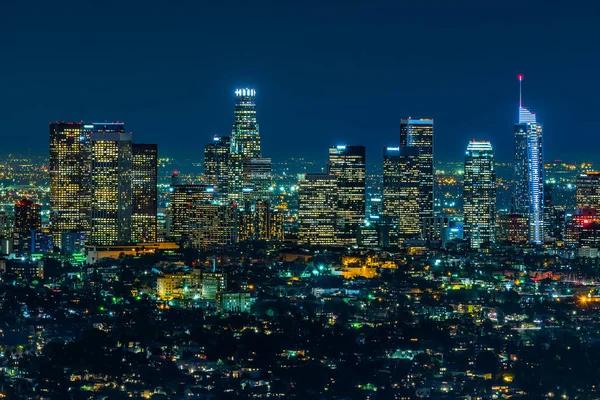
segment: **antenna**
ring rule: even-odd
[[[521,74],[518,75],[519,83],[519,107],[522,108],[522,87],[523,75]]]

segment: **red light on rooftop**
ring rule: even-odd
[[[523,74],[519,74],[518,77],[519,81],[522,81],[524,77]]]

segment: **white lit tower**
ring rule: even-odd
[[[514,157],[515,182],[514,199],[515,211],[527,215],[529,227],[529,242],[542,245],[544,238],[543,203],[544,198],[543,187],[544,180],[542,142],[542,125],[537,122],[536,114],[527,107],[523,106],[522,99],[522,87],[523,75],[518,75],[520,92],[519,113],[519,121],[515,124],[514,137],[515,150]]]

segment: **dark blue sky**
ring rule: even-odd
[[[372,160],[380,155],[381,146],[398,143],[400,117],[430,116],[436,119],[436,158],[461,160],[469,138],[491,139],[500,159],[509,159],[512,146],[512,127],[517,115],[518,95],[517,73],[524,73],[524,104],[534,107],[544,125],[546,158],[593,159],[597,157],[600,52],[597,2],[519,1],[328,1],[78,0],[44,1],[0,1],[0,151],[47,153],[49,120],[125,121],[136,142],[158,142],[161,155],[201,156],[202,149],[214,133],[229,134],[232,119],[234,87],[251,86],[258,90],[258,112],[264,155],[279,159],[291,156],[324,157],[330,144],[366,144]]]

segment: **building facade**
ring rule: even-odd
[[[298,219],[298,234],[299,242],[303,244],[314,245],[331,245],[340,244],[336,241],[338,214],[338,191],[337,176],[328,174],[307,174],[299,182]]]
[[[344,145],[330,147],[328,169],[329,174],[336,176],[338,201],[337,209],[338,215],[338,231],[337,235],[339,244],[346,245],[356,245],[356,241],[358,229],[364,221],[365,217],[366,193],[366,150],[365,146],[349,146]]]
[[[157,217],[158,151],[156,144],[132,144],[132,179],[131,184],[132,202],[131,225],[131,243],[146,242],[157,242]]]
[[[464,209],[464,235],[469,241],[471,248],[479,248],[486,244],[492,244],[496,242],[496,178],[493,149],[490,143],[486,141],[471,141],[467,147],[464,168],[464,187],[463,191]]]

